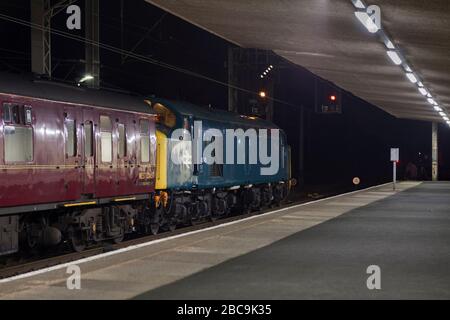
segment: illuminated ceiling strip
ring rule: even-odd
[[[440,114],[444,119],[450,126],[450,123],[446,120],[447,116],[439,106],[437,102],[432,98],[432,96],[421,81],[417,77],[414,73],[413,69],[405,62],[405,60],[396,48],[393,42],[389,38],[387,34],[380,28],[376,25],[370,16],[363,10],[366,9],[366,6],[362,0],[351,0],[355,8],[359,9],[354,13],[358,20],[366,27],[369,32],[374,33],[378,33],[380,39],[389,50],[386,52],[389,57],[395,65],[403,65],[405,72],[406,77],[413,83],[417,84],[418,90],[422,95],[426,97],[429,103],[433,105],[435,110],[439,112],[445,115]]]

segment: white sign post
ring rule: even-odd
[[[391,160],[393,163],[393,189],[395,192],[396,188],[396,175],[397,177],[396,171],[397,167],[397,163],[399,160],[399,148],[391,148]]]

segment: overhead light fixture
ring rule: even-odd
[[[436,101],[434,99],[430,98],[427,99],[427,100],[430,104],[435,105],[437,105]]]
[[[404,67],[406,72],[412,73],[410,72],[412,72],[412,70],[408,65],[404,65],[406,66]]]
[[[417,84],[419,87],[424,87],[423,83],[419,81]]]
[[[408,78],[412,83],[416,83],[417,81],[417,79],[413,73],[406,73],[406,75]]]
[[[434,106],[434,109],[439,112],[440,112],[444,111],[438,106]]]
[[[443,112],[439,112],[439,114],[443,117],[447,115]]]
[[[446,121],[449,121],[449,118],[446,116],[445,116],[442,118]]]
[[[427,92],[425,88],[421,87],[418,88],[418,89],[420,93],[424,96],[428,95],[427,94]]]
[[[365,5],[363,4],[361,0],[352,0],[354,6],[359,9],[365,9]]]
[[[386,38],[385,44],[388,49],[395,49],[395,47],[391,40],[387,39]]]
[[[386,52],[388,53],[387,54],[391,60],[392,60],[394,64],[399,65],[402,63],[402,60],[396,51],[390,50]]]
[[[366,28],[370,33],[376,33],[379,29],[379,28],[374,22],[370,16],[365,12],[360,11],[357,11],[356,10],[355,15],[358,19]]]
[[[428,98],[432,98],[432,96],[429,92],[427,95]]]

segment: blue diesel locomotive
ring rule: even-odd
[[[152,220],[152,233],[156,232],[161,225],[173,229],[180,224],[194,224],[207,219],[212,220],[225,216],[233,211],[246,212],[279,204],[287,195],[292,184],[290,162],[291,164],[290,150],[284,132],[272,123],[255,117],[245,116],[230,112],[199,107],[188,103],[161,99],[146,100],[158,115],[156,138],[157,142],[157,158],[155,210]],[[208,161],[208,155],[213,157],[215,161]]]

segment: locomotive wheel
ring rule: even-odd
[[[81,252],[85,250],[87,245],[86,244],[82,237],[82,233],[81,230],[76,230],[72,226],[69,230],[68,235],[69,244],[75,252]]]
[[[191,226],[195,226],[201,223],[202,221],[202,220],[196,217],[191,217],[190,220],[190,224]]]
[[[174,222],[168,222],[164,227],[163,229],[166,231],[172,232],[176,230],[177,224]]]
[[[159,231],[160,227],[160,224],[158,223],[151,223],[149,226],[149,230],[152,235],[157,235]]]

